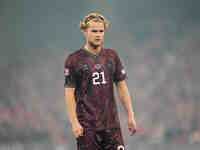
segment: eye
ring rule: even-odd
[[[96,30],[92,30],[92,32],[96,33],[98,31]]]
[[[105,31],[103,30],[98,31],[101,32],[101,33]]]

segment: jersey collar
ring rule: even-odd
[[[101,52],[99,52],[96,54],[94,54],[90,52],[84,48],[81,48],[86,54],[93,57],[97,57],[102,53],[103,49],[102,47],[100,51]]]

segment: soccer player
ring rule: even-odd
[[[124,68],[116,51],[112,49],[103,48],[102,45],[104,38],[104,34],[108,26],[108,22],[101,14],[95,13],[91,13],[81,21],[80,26],[82,32],[86,40],[84,47],[69,55],[65,62],[65,66],[64,70],[65,76],[65,91],[67,110],[73,133],[77,141],[77,146],[78,150],[124,150],[125,148],[121,132],[119,119],[113,89],[115,83],[119,97],[128,115],[128,126],[131,136],[135,134],[136,130],[136,122],[134,118],[134,112],[132,107],[131,100],[125,80],[127,76]]]

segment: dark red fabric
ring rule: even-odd
[[[98,55],[94,55],[83,49],[81,49],[68,56],[65,63],[65,87],[75,87],[75,98],[77,106],[77,112],[78,118],[81,124],[85,128],[90,128],[98,130],[116,128],[120,128],[119,120],[117,110],[114,94],[113,87],[113,83],[126,79],[126,74],[123,67],[119,57],[115,50],[107,49],[102,49]]]

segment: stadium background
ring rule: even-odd
[[[98,12],[103,14],[110,22],[110,26],[105,35],[104,47],[115,48],[120,55],[126,67],[129,76],[127,81],[133,101],[138,129],[138,131],[135,137],[129,137],[126,123],[126,115],[118,100],[121,122],[126,146],[130,149],[144,150],[148,149],[179,149],[183,150],[190,149],[198,149],[198,143],[200,143],[200,71],[199,67],[200,61],[200,12],[199,8],[200,2],[196,0],[125,0],[121,1],[111,0],[104,1],[96,0],[75,0],[71,1],[67,0],[19,0],[15,1],[11,0],[0,0],[0,149],[31,150],[71,150],[76,148],[69,123],[66,116],[63,82],[64,81],[63,70],[64,60],[69,53],[81,47],[84,43],[84,39],[79,29],[79,22],[86,15],[91,12]]]

